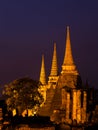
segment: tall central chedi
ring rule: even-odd
[[[60,73],[72,73],[78,75],[78,71],[77,70],[73,59],[71,46],[70,35],[69,26],[67,26],[67,30],[66,43],[65,54],[63,63],[62,68],[62,72]]]
[[[71,46],[70,33],[69,26],[67,27],[66,40],[65,51],[63,63],[61,72],[58,74],[57,60],[56,43],[54,45],[53,57],[52,62],[51,70],[50,72],[49,79],[46,86],[42,88],[44,88],[46,92],[46,96],[44,104],[40,110],[39,109],[39,114],[43,116],[49,116],[53,115],[53,113],[57,110],[61,111],[63,108],[66,112],[66,118],[70,118],[69,117],[70,112],[72,114],[72,118],[75,119],[72,113],[74,111],[77,109],[74,110],[72,107],[76,105],[75,102],[77,102],[75,98],[72,98],[72,97],[74,94],[73,90],[77,90],[81,88],[81,79],[79,75],[78,71],[74,62],[72,52]],[[68,104],[67,106],[65,105]],[[69,92],[70,90],[70,94]],[[72,105],[73,103],[73,106]]]
[[[67,26],[66,42],[66,46],[65,51],[64,60],[63,62],[61,74],[60,74],[58,82],[58,86],[61,87],[66,86],[72,88],[77,88],[79,87],[80,89],[81,85],[81,79],[79,75],[78,71],[74,62],[72,52],[71,46],[70,33],[69,26]]]

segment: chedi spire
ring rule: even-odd
[[[42,62],[41,66],[40,79],[39,79],[42,84],[45,85],[46,83],[46,79],[45,66],[44,59],[44,55],[42,55]]]
[[[54,47],[53,56],[52,63],[50,76],[57,76],[58,72],[57,61],[57,56],[56,47],[56,43],[54,43]]]
[[[69,26],[67,26],[67,32],[66,39],[66,43],[65,54],[63,63],[62,68],[62,72],[60,73],[67,73],[65,72],[70,73],[74,73],[78,74],[78,72],[74,63],[73,57],[72,54],[71,44],[70,37],[70,33]]]

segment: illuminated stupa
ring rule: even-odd
[[[62,68],[61,74],[62,72],[63,74],[66,73],[73,73],[77,75],[78,75],[78,70],[77,72],[76,66],[73,59],[71,46],[70,33],[69,27],[68,25],[67,30],[66,43],[65,54],[63,63]]]
[[[71,45],[70,35],[69,26],[67,27],[66,42],[65,53],[62,67],[61,74],[59,76],[58,83],[58,87],[62,87],[61,88],[65,86],[72,88],[80,88],[81,86],[81,79],[80,77],[77,69],[73,59]]]
[[[44,59],[44,55],[42,55],[42,62],[41,66],[40,79],[39,79],[42,84],[45,85],[46,83],[46,79],[45,66]]]
[[[52,85],[57,83],[58,77],[58,71],[57,58],[57,54],[56,47],[56,43],[54,43],[54,46],[53,57],[52,61],[51,70],[50,74],[48,78],[49,78],[48,83],[48,85]]]
[[[44,99],[44,105],[39,109],[38,114],[42,116],[48,116],[52,119],[51,120],[58,123],[63,122],[70,123],[74,121],[74,120],[78,123],[85,123],[87,120],[87,92],[83,87],[82,89],[82,84],[80,76],[73,59],[72,51],[71,46],[70,34],[69,25],[67,28],[66,40],[65,53],[62,68],[62,69],[59,75],[58,72],[57,57],[56,44],[57,43],[54,43],[54,47],[52,63],[51,69],[48,82],[44,85],[43,82],[41,83],[43,84],[42,89],[43,94],[45,98]],[[44,77],[44,73],[43,72],[39,78]]]

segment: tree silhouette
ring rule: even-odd
[[[38,81],[33,80],[29,78],[23,78],[15,80],[14,81],[6,85],[5,86],[3,92],[3,94],[7,96],[7,97],[6,101],[8,110],[9,110],[13,111],[14,109],[18,110],[19,115],[21,115],[24,110],[33,109],[36,111],[35,109],[38,108],[43,101],[43,97],[42,96],[39,92],[38,90],[40,86],[41,83]]]

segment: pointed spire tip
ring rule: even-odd
[[[70,31],[70,27],[68,26],[67,26],[67,33],[68,35]]]
[[[40,80],[42,84],[46,84],[46,78],[45,67],[44,58],[44,54],[42,54],[42,62],[41,67],[40,76],[39,80]]]
[[[69,28],[71,27],[67,26],[67,30],[69,30]]]

